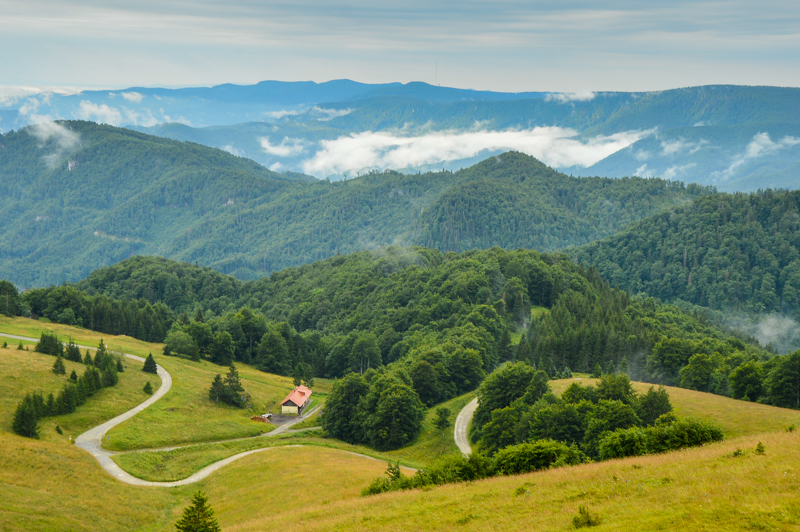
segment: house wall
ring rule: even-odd
[[[293,405],[283,405],[282,408],[282,414],[298,414],[298,407]]]

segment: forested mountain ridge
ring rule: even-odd
[[[193,222],[214,212],[229,209],[233,202],[260,196],[268,198],[287,185],[292,179],[270,171],[251,161],[199,145],[162,139],[127,130],[85,122],[44,124],[5,134],[0,139],[0,190],[4,199],[0,221],[0,275],[22,286],[77,280],[99,265],[114,263],[143,250],[157,251],[164,238],[190,227]]]
[[[10,285],[4,287],[15,311],[74,325],[166,343],[165,353],[205,357],[221,365],[235,359],[281,375],[298,373],[337,377],[378,368],[412,386],[423,403],[430,405],[472,389],[502,360],[519,360],[558,376],[574,370],[594,373],[623,371],[638,379],[671,384],[737,397],[774,397],[779,385],[765,379],[784,363],[748,337],[718,327],[704,317],[648,298],[632,297],[604,281],[595,269],[576,265],[568,255],[527,250],[507,251],[497,248],[456,253],[422,248],[393,248],[365,251],[288,269],[245,283],[202,267],[142,256],[96,272],[81,284],[31,290],[18,297]],[[509,332],[527,326],[527,332],[518,346],[511,345]]]
[[[510,152],[460,171],[407,175],[394,172],[373,173],[343,182],[307,181],[304,175],[274,173],[251,161],[195,144],[172,141],[113,127],[84,122],[58,122],[8,133],[0,138],[0,188],[6,199],[0,219],[0,277],[26,287],[80,280],[97,267],[109,265],[135,254],[158,255],[202,264],[250,280],[280,269],[350,252],[393,244],[422,244],[460,251],[476,247],[535,247],[545,251],[586,243],[609,235],[637,219],[686,202],[711,190],[657,179],[573,178],[552,170],[530,156]]]
[[[725,311],[739,311],[757,314],[779,312],[800,319],[800,191],[766,191],[756,193],[716,194],[699,198],[692,203],[639,221],[620,233],[599,241],[567,251],[570,255],[586,264],[595,265],[608,281],[634,293],[643,293],[669,301],[681,300],[697,305]]]

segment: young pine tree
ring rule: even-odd
[[[121,359],[117,359],[116,364],[116,369],[118,373],[124,372],[124,367]]]
[[[219,402],[219,400],[224,398],[225,388],[220,374],[216,374],[209,391],[209,397],[212,401]]]
[[[157,373],[157,365],[151,352],[145,360],[144,366],[142,371],[145,372],[155,374]]]
[[[63,359],[61,356],[58,356],[52,368],[53,373],[58,375],[62,375],[66,374],[66,371]]]
[[[27,395],[19,405],[16,410],[12,426],[14,432],[22,436],[30,438],[38,438],[38,424],[39,418],[37,410],[31,396]]]
[[[147,395],[152,395],[154,392],[151,384],[150,381],[147,381],[143,389],[144,393],[149,394]]]
[[[201,490],[194,494],[191,505],[185,508],[182,517],[176,524],[176,530],[180,532],[221,532],[221,529],[214,515],[214,511],[208,504],[208,498]]]
[[[87,348],[86,353],[83,362],[85,365],[89,366],[93,365],[94,362],[89,350]]]

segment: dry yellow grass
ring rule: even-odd
[[[781,432],[754,437],[749,436],[701,448],[663,455],[625,459],[463,484],[363,498],[352,498],[326,504],[312,498],[301,516],[294,512],[271,507],[262,515],[247,516],[248,505],[244,502],[218,508],[219,520],[226,531],[284,530],[301,525],[304,530],[370,530],[405,531],[443,530],[506,531],[568,530],[580,504],[601,517],[603,523],[595,530],[796,530],[800,523],[800,434]],[[208,488],[212,498],[224,497],[228,482],[221,476]],[[759,440],[766,444],[766,455],[760,456],[752,452]],[[749,450],[743,457],[732,458],[725,456],[739,448]],[[264,492],[270,491],[272,483],[264,484]]]

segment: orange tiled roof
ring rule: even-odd
[[[292,390],[283,401],[280,406],[282,406],[290,402],[298,407],[302,407],[305,403],[312,393],[312,391],[306,387],[301,385]]]

